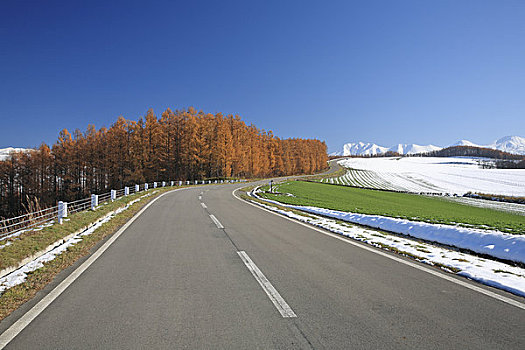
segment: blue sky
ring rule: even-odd
[[[44,142],[53,144],[61,128],[85,130],[87,125],[108,126],[120,115],[135,120],[152,107],[159,116],[168,106],[174,109],[192,106],[205,111],[239,114],[245,121],[284,137],[318,138],[326,141],[331,152],[337,150],[346,142],[362,140],[389,146],[399,142],[446,145],[464,138],[483,145],[505,135],[525,135],[525,1],[440,0],[432,1],[282,1],[4,1],[0,3],[0,146],[32,147]]]

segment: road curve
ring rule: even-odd
[[[157,200],[77,279],[6,346],[11,349],[171,348],[176,349],[323,349],[522,349],[525,344],[525,311],[438,277],[338,240],[250,205],[231,196],[234,184],[197,187],[170,193]],[[34,301],[0,323],[1,330],[6,330]],[[495,291],[522,302],[523,299]]]

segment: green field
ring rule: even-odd
[[[525,216],[489,209],[470,206],[452,202],[439,198],[408,194],[355,188],[319,183],[299,181],[293,181],[277,185],[277,190],[280,194],[261,193],[261,196],[288,204],[315,206],[330,209],[365,214],[371,214],[422,221],[433,223],[452,224],[460,224],[464,226],[498,230],[515,234],[525,234]]]

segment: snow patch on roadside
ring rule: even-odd
[[[360,214],[309,206],[290,205],[260,197],[254,191],[256,198],[285,207],[320,215],[396,233],[410,236],[428,241],[435,242],[473,251],[477,253],[489,255],[501,259],[518,262],[525,263],[525,235],[515,235],[493,230],[485,230],[452,225],[436,224],[382,216],[376,215]]]
[[[413,258],[418,261],[431,265],[437,265],[450,272],[456,271],[457,274],[490,286],[505,290],[517,295],[525,297],[525,269],[500,262],[487,259],[436,246],[429,243],[420,242],[384,232],[353,225],[353,224],[315,215],[312,211],[305,215],[296,214],[291,211],[278,209],[270,204],[254,203],[268,209],[298,220],[365,243],[384,249],[394,251]],[[304,207],[284,205],[273,201],[268,201],[287,208],[301,210]]]
[[[30,228],[26,229],[22,229],[11,234],[0,238],[0,242],[8,239],[12,239],[20,236],[22,233],[34,231],[40,231],[45,228],[48,227],[52,226],[56,223],[54,219],[49,221],[35,227]],[[0,245],[0,249],[4,248],[4,247],[10,245],[8,244],[2,244],[4,245]],[[65,219],[65,221],[69,221],[69,219]]]
[[[71,246],[81,241],[84,236],[90,235],[101,226],[112,219],[120,213],[126,210],[135,203],[143,199],[156,193],[157,191],[144,195],[134,200],[129,202],[126,206],[119,208],[109,215],[99,220],[92,226],[69,239],[62,244],[35,259],[9,274],[1,278],[0,279],[0,295],[6,290],[22,283],[26,280],[28,274],[44,266],[44,263],[51,261],[64,252]]]
[[[440,224],[434,224],[387,217],[376,215],[359,214],[306,206],[290,206],[292,208],[337,219],[389,231],[456,247],[471,250],[478,253],[485,254],[501,259],[525,263],[525,235],[514,235],[492,230],[485,230]]]

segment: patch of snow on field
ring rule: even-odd
[[[409,256],[421,262],[431,265],[443,266],[450,271],[457,271],[457,274],[490,286],[505,290],[517,295],[525,297],[525,269],[500,262],[482,258],[421,242],[380,231],[356,226],[349,223],[339,223],[335,220],[311,214],[307,216],[299,215],[287,210],[282,210],[270,205],[254,202],[254,203],[287,216],[353,239],[387,250],[396,251],[401,254]],[[284,206],[279,202],[278,205]]]
[[[494,201],[489,200],[466,197],[443,197],[445,199],[463,204],[482,208],[486,208],[495,210],[502,211],[525,216],[525,204],[513,203]]]
[[[468,192],[475,192],[515,196],[525,196],[525,169],[483,169],[478,166],[478,159],[463,157],[442,158],[438,157],[387,157],[383,158],[357,158],[343,159],[337,163],[346,168],[367,171],[368,181],[379,185],[366,187],[381,188],[380,184],[386,184],[394,189],[401,191],[420,192],[438,192],[462,195]]]

